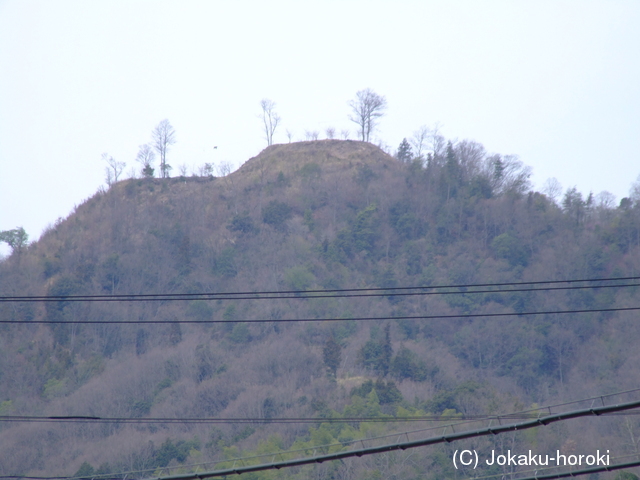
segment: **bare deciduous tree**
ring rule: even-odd
[[[319,134],[319,132],[317,131],[313,131],[305,130],[305,138],[307,141],[311,141],[318,140]]]
[[[545,182],[542,189],[542,193],[546,195],[555,203],[557,203],[557,200],[560,196],[562,194],[563,188],[559,181],[554,177],[552,178],[548,178]]]
[[[204,177],[213,177],[214,168],[214,164],[212,163],[206,163],[198,168],[198,172],[199,176]]]
[[[425,149],[426,145],[429,135],[429,127],[422,125],[419,129],[415,131],[409,141],[410,143],[416,158],[423,159],[423,150]]]
[[[148,143],[143,145],[139,146],[139,150],[135,160],[140,163],[143,167],[141,172],[145,178],[152,178],[154,175],[154,170],[152,164],[155,158],[155,154],[152,148]]]
[[[106,153],[102,153],[102,159],[107,162],[108,167],[105,167],[106,175],[106,182],[108,187],[117,182],[125,167],[127,163],[123,162],[118,162],[112,157]]]
[[[217,168],[218,174],[221,177],[227,177],[231,172],[231,164],[227,162],[223,162],[219,164]]]
[[[288,142],[291,143],[292,141],[293,136],[293,132],[288,129],[287,128],[286,133],[288,140]]]
[[[343,129],[342,131],[341,129],[341,135],[342,139],[346,140],[349,139],[350,133],[351,132],[347,129]]]
[[[352,115],[348,118],[358,125],[360,129],[359,133],[362,141],[369,142],[373,131],[377,125],[377,119],[383,115],[387,105],[385,97],[377,94],[372,90],[368,88],[357,92],[355,99],[348,103],[352,110]]]
[[[278,125],[281,119],[280,118],[275,111],[275,104],[272,100],[266,99],[262,99],[260,103],[262,110],[262,118],[264,125],[266,139],[269,147],[273,144],[273,136]]]
[[[435,123],[433,127],[429,130],[428,135],[430,146],[431,151],[434,159],[439,160],[444,154],[446,143],[445,137],[440,133],[442,127],[439,123]]]
[[[630,193],[629,198],[634,202],[640,202],[640,176],[639,174],[636,180],[632,185],[630,189]]]
[[[169,177],[169,173],[172,167],[166,163],[166,154],[170,145],[176,144],[175,135],[175,131],[167,119],[163,119],[152,132],[153,143],[153,147],[158,153],[160,157],[160,163],[161,177],[165,178]]]
[[[331,127],[328,127],[325,131],[325,132],[327,139],[334,139],[335,137],[335,132],[336,134],[335,128]]]

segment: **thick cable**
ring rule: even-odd
[[[513,288],[497,290],[467,290],[463,291],[429,292],[424,290],[458,289],[548,284],[610,282],[632,280],[638,280],[640,277],[619,277],[610,279],[606,279],[522,282],[499,283],[401,287],[312,290],[267,291],[245,292],[226,292],[143,294],[87,295],[53,295],[31,296],[0,296],[0,303],[7,302],[90,302],[94,301],[105,302],[164,301],[221,300],[251,300],[324,298],[413,296],[491,293],[516,293],[542,291],[634,287],[640,286],[638,283],[625,284],[530,288]],[[407,292],[407,290],[420,290],[416,292]]]
[[[214,471],[194,474],[184,474],[160,477],[154,477],[153,480],[195,480],[274,469],[286,468],[343,459],[351,457],[368,455],[443,443],[448,443],[465,439],[528,429],[576,418],[593,415],[597,416],[608,413],[636,408],[640,407],[640,401],[636,401],[617,405],[591,408],[562,413],[543,416],[537,419],[524,422],[505,425],[498,425],[473,431],[455,432],[421,440],[404,442],[360,449],[344,452],[340,452],[310,457],[263,464],[228,468]]]
[[[617,396],[640,392],[640,388],[633,389],[595,396],[583,399],[575,400],[549,405],[541,406],[537,408],[487,418],[487,419],[494,418],[498,420],[506,419],[510,416],[539,412],[543,410],[549,411],[556,408],[561,407],[599,400],[603,402],[605,398],[609,398]],[[398,436],[406,436],[436,430],[440,430],[444,427],[441,425],[421,429],[394,433],[362,439],[355,439],[350,441],[331,444],[326,444],[314,446],[315,449],[328,449],[336,447],[344,448],[349,445],[360,443],[364,440],[369,441],[385,439],[386,438],[398,438]],[[309,451],[308,448],[296,450],[289,450],[282,452],[271,453],[245,457],[233,458],[224,460],[225,462],[232,461],[238,461],[242,462],[258,458],[272,457],[282,454],[292,454]],[[68,477],[64,476],[56,477],[1,476],[0,480],[5,478],[31,480],[54,480],[58,479],[75,480],[79,480],[84,477]],[[105,477],[129,477],[131,474],[149,472],[149,468],[142,470],[135,470],[94,476],[93,478],[98,479]],[[177,468],[196,468],[222,462],[219,460],[208,461],[208,462],[177,466]],[[475,420],[468,420],[447,425],[443,428],[455,428],[472,422]],[[612,412],[607,415],[614,415],[618,412]]]

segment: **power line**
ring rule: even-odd
[[[234,417],[228,418],[206,417],[113,417],[81,416],[0,416],[0,422],[19,423],[91,423],[154,424],[292,424],[352,423],[402,423],[464,420],[471,421],[504,420],[530,419],[539,418],[539,414],[532,413],[528,414],[510,414],[498,416],[492,415],[466,415],[462,414],[446,415],[424,415],[397,417],[341,417],[337,418],[317,417],[277,417],[273,418],[257,417]],[[632,412],[626,411],[602,414],[608,416],[612,415],[621,416],[640,415],[640,411]]]
[[[491,435],[495,435],[511,431],[518,431],[533,428],[571,419],[593,415],[599,416],[604,414],[636,408],[640,407],[640,401],[636,401],[617,405],[598,407],[544,416],[536,419],[518,423],[489,427],[473,431],[456,432],[426,439],[385,445],[310,457],[263,464],[236,467],[235,464],[230,468],[194,474],[184,474],[161,477],[157,477],[152,480],[198,480],[229,475],[306,465],[357,456],[362,456],[443,443],[448,443],[469,438]]]
[[[522,478],[517,480],[548,480],[579,476],[606,471],[612,471],[639,466],[640,466],[640,461],[636,460],[636,461],[620,464],[595,467],[580,470],[544,475],[534,475],[536,476]]]
[[[518,470],[517,472],[513,472],[513,475],[521,475],[531,473],[534,475],[530,477],[522,477],[517,480],[532,480],[544,478],[561,478],[563,477],[556,477],[553,475],[567,475],[567,472],[550,474],[548,477],[541,476],[546,472],[556,471],[559,466],[551,466],[547,468],[540,468],[525,470]],[[480,480],[493,479],[499,477],[504,477],[505,473],[498,473],[489,475],[472,477],[472,480]],[[612,470],[612,466],[614,471],[621,468],[626,468],[639,465],[631,465],[635,462],[629,462],[627,463],[621,463],[614,465],[607,466],[608,470]],[[611,463],[612,462],[630,458],[637,458],[639,454],[629,454],[610,458]],[[583,470],[575,470],[571,472],[575,475],[582,475]],[[585,473],[595,473],[589,470],[590,471]],[[607,470],[606,466],[603,471]]]
[[[589,402],[599,401],[604,405],[605,399],[640,392],[640,388],[594,396],[587,398],[543,406],[537,408],[495,416],[487,416],[485,420],[494,419],[499,422],[504,419],[514,418],[530,414],[535,414],[536,418],[540,418],[540,411],[548,411],[551,416],[551,409]],[[350,441],[330,444],[316,445],[314,449],[342,448],[360,443],[391,438],[409,437],[409,435],[421,434],[426,432],[443,429],[442,425],[419,429],[388,434],[362,439],[355,439]],[[245,457],[226,459],[222,461],[242,462],[259,458],[263,458],[307,452],[309,448],[294,450],[288,450],[284,452],[271,453]],[[84,477],[70,477],[66,476],[50,477],[0,476],[0,480],[7,478],[29,480],[79,480]],[[146,469],[96,475],[92,478],[106,480],[105,476],[109,478],[127,477],[132,474],[147,472],[151,469]],[[176,466],[176,468],[197,468],[222,462],[219,460],[213,460],[208,462]],[[474,422],[474,420],[467,420],[443,426],[446,429],[451,428],[453,432],[458,427]],[[629,413],[625,411],[612,412],[602,415],[612,415]],[[616,457],[619,459],[628,457]],[[155,470],[155,466],[150,470]]]
[[[612,472],[622,469],[640,466],[640,460],[612,465],[599,466],[580,470],[575,470],[567,472],[556,473],[541,475],[536,472],[533,476],[520,478],[517,480],[551,480],[563,478],[574,477],[603,472]],[[5,480],[82,480],[87,477],[75,477],[61,476],[51,477],[31,476],[9,475],[1,475],[0,479]],[[91,477],[95,479],[119,478],[120,474],[116,475],[112,474],[104,475],[95,475]],[[473,477],[473,480],[496,478],[505,474],[498,474],[496,475],[481,477]],[[158,477],[165,480],[170,477]],[[196,478],[204,478],[198,474]]]
[[[546,315],[591,313],[605,313],[629,311],[639,311],[640,307],[620,307],[616,308],[588,309],[559,310],[524,312],[490,313],[468,314],[436,315],[396,316],[366,317],[335,318],[267,319],[207,320],[68,320],[0,320],[0,324],[123,324],[213,324],[236,323],[278,323],[356,321],[431,320],[482,318],[505,317],[516,317]]]
[[[403,287],[312,290],[266,291],[184,293],[144,294],[88,295],[53,295],[31,296],[0,296],[0,303],[7,302],[129,302],[150,301],[181,301],[204,300],[260,300],[326,298],[416,296],[461,294],[516,293],[561,290],[575,290],[605,288],[639,287],[638,283],[603,285],[556,286],[544,287],[454,291],[426,291],[431,290],[462,289],[488,287],[511,287],[529,285],[548,285],[623,281],[640,279],[640,277],[617,277],[608,279],[588,279],[524,282],[516,282],[485,284],[471,284]]]

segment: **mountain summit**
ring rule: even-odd
[[[43,234],[41,239],[0,263],[0,296],[50,296],[46,300],[0,302],[0,416],[98,416],[108,423],[4,423],[0,432],[0,464],[5,475],[75,475],[84,478],[135,471],[134,478],[163,475],[171,468],[206,462],[208,470],[230,458],[295,449],[348,448],[348,441],[416,429],[415,421],[473,417],[518,411],[533,403],[539,405],[634,388],[638,383],[635,313],[613,310],[639,304],[636,288],[580,282],[588,288],[548,290],[521,283],[634,276],[640,271],[640,203],[627,198],[617,207],[593,202],[572,188],[561,205],[529,187],[529,169],[513,157],[487,153],[479,143],[464,141],[437,148],[424,157],[402,162],[365,142],[325,140],[271,146],[227,176],[124,180],[93,196]],[[387,476],[430,478],[453,475],[445,446],[417,460],[398,452],[397,462],[330,465],[324,475]],[[604,425],[582,424],[537,436],[515,435],[512,448],[560,449],[574,438],[586,438],[585,452],[599,448],[602,435],[622,454],[627,444],[614,420]],[[637,431],[639,422],[630,419],[625,431]],[[93,296],[93,300],[71,301],[78,295]],[[284,476],[312,475],[305,469]],[[477,448],[494,448],[489,438]]]

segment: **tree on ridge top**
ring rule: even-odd
[[[386,98],[377,94],[370,88],[356,92],[356,98],[350,101],[349,105],[352,109],[353,114],[348,118],[360,127],[359,133],[362,141],[369,142],[371,134],[377,125],[377,119],[384,115],[384,111],[387,106]]]
[[[171,166],[166,163],[166,154],[169,146],[176,143],[175,136],[175,131],[167,119],[163,119],[152,132],[153,146],[160,156],[160,163],[161,177],[165,178],[169,177],[169,171],[171,170]]]

